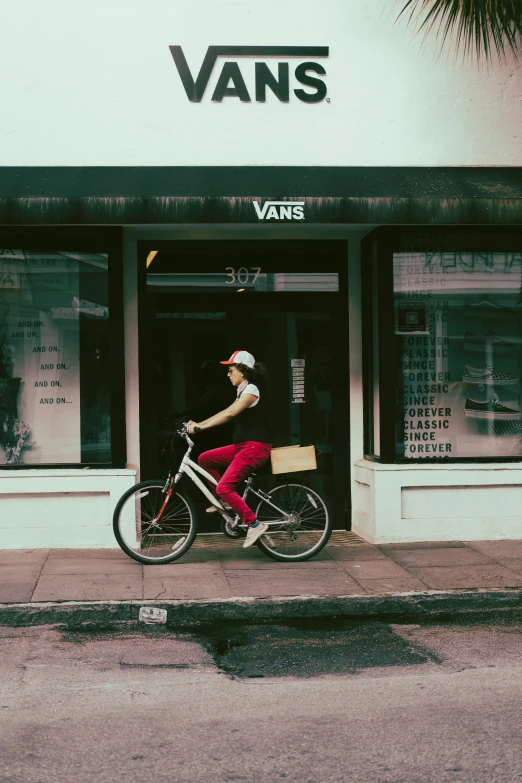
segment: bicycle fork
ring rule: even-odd
[[[181,477],[181,473],[177,473],[174,477],[169,474],[163,489],[165,497],[159,512],[157,516],[152,520],[151,525],[154,527],[159,526],[160,523],[172,496],[175,484],[177,484]]]

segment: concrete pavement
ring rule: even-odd
[[[199,535],[192,548],[183,558],[167,566],[143,566],[130,559],[120,549],[72,549],[0,550],[0,622],[35,622],[77,612],[90,619],[95,609],[107,611],[112,618],[131,619],[136,615],[135,606],[150,603],[175,607],[178,618],[206,616],[243,619],[294,615],[402,613],[408,606],[423,613],[430,606],[446,612],[450,606],[485,608],[491,605],[519,606],[522,590],[522,541],[436,542],[373,546],[349,532],[333,533],[328,546],[313,560],[300,563],[281,563],[269,559],[256,548],[242,550],[241,541],[233,541],[221,535]]]

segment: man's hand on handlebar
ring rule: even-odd
[[[194,422],[191,420],[185,424],[187,431],[189,435],[194,435],[199,433],[200,431],[200,427],[198,423]]]

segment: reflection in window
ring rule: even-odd
[[[522,255],[518,253],[443,253],[395,253],[393,262],[396,350],[397,357],[398,411],[396,419],[397,456],[413,459],[512,456],[522,456],[522,424],[520,408],[520,387],[522,336]]]
[[[110,462],[109,368],[110,364],[108,330],[108,260],[106,255],[59,251],[39,252],[5,249],[0,252],[0,461],[9,465],[95,462]]]

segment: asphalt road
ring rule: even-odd
[[[63,632],[46,628],[0,629],[0,714],[1,728],[0,779],[3,783],[59,783],[162,781],[181,783],[226,781],[320,783],[334,781],[375,783],[510,782],[522,780],[522,692],[521,617],[511,613],[455,622],[418,624],[336,620],[248,626],[230,624],[180,633],[160,627],[106,631]]]

